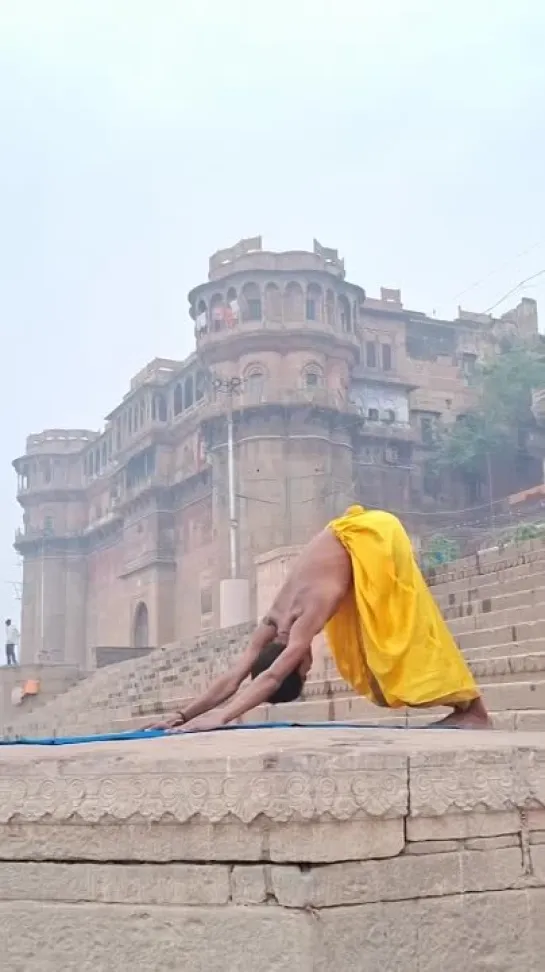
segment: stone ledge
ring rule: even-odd
[[[0,862],[0,901],[24,901],[164,905],[198,907],[205,905],[224,906],[230,904],[259,905],[266,902],[296,909],[323,909],[344,905],[421,899],[467,893],[479,893],[545,885],[545,846],[538,844],[530,846],[530,857],[527,864],[519,841],[518,846],[477,850],[456,849],[440,853],[398,856],[390,859],[343,862],[302,867],[291,864],[143,864],[70,862]]]
[[[522,824],[520,810],[540,814],[545,806],[545,735],[540,733],[468,732],[379,729],[294,729],[243,730],[146,740],[53,747],[6,746],[0,750],[0,855],[4,860],[28,858],[42,860],[242,861],[316,862],[391,857],[400,853],[407,840],[434,840],[494,836],[531,829],[530,817]]]

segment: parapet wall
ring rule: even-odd
[[[189,972],[291,972],[295,968],[313,972],[443,972],[517,969],[542,972],[545,947],[545,737],[541,734],[439,731],[352,730],[332,729],[242,730],[144,741],[59,747],[16,747],[0,749],[0,947],[6,972],[70,972],[89,968],[111,972],[183,970]]]

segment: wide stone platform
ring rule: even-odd
[[[543,971],[545,945],[545,734],[432,730],[328,729],[242,729],[201,735],[59,747],[0,747],[0,948],[2,972],[118,972],[182,970],[186,972],[331,972],[478,972]]]

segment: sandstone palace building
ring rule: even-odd
[[[442,495],[426,481],[424,462],[437,417],[455,420],[472,402],[471,374],[478,359],[489,353],[493,339],[509,328],[524,336],[537,333],[536,302],[526,299],[501,319],[461,311],[454,321],[441,320],[404,308],[399,290],[382,289],[379,298],[368,297],[361,286],[348,282],[338,252],[315,243],[312,252],[267,252],[258,237],[219,252],[210,259],[208,280],[189,292],[189,312],[195,328],[195,351],[184,361],[155,359],[131,380],[129,391],[107,417],[103,431],[49,430],[28,437],[25,454],[14,461],[24,521],[15,541],[24,563],[22,610],[22,660],[72,664],[92,669],[100,647],[141,648],[163,644],[255,615],[255,563],[270,550],[297,547],[354,500],[403,512],[433,510],[452,502],[469,505],[476,497]],[[527,472],[528,482],[503,483],[504,493],[541,481],[541,464]]]

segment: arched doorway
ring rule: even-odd
[[[148,612],[147,605],[143,602],[139,602],[135,611],[133,627],[133,644],[135,648],[149,648],[149,635]]]

